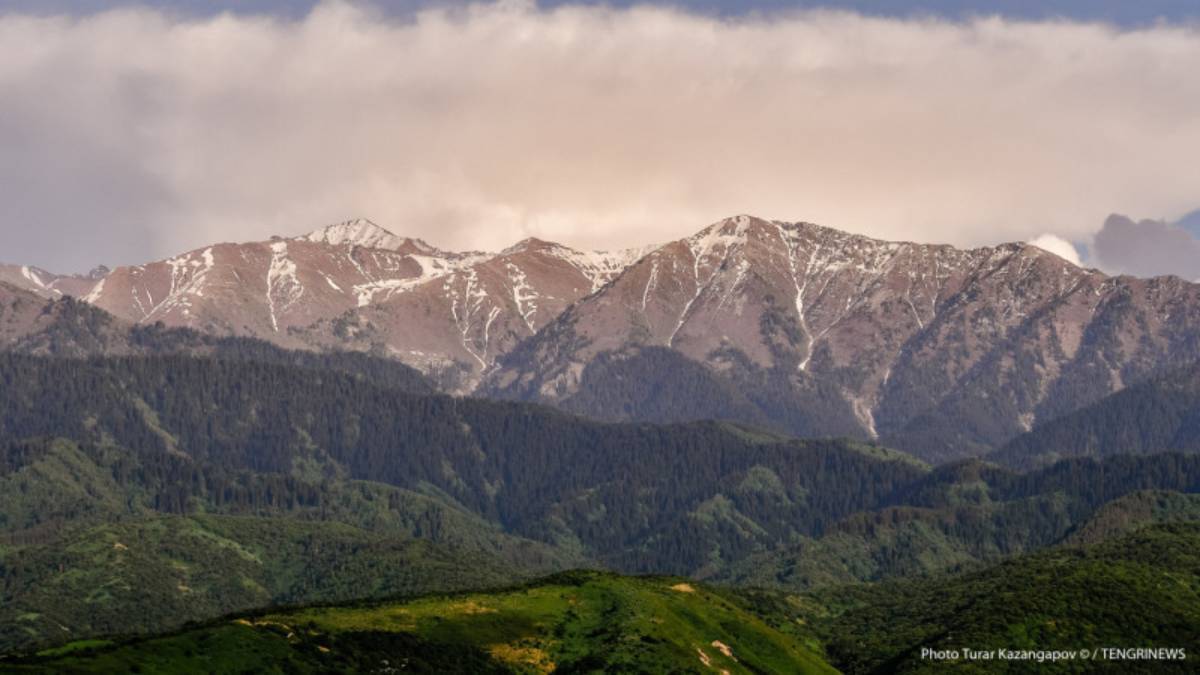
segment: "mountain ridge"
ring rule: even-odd
[[[447,252],[358,218],[297,236],[242,244],[220,243],[149,264],[117,268],[94,281],[82,300],[132,324],[162,323],[219,335],[258,337],[289,349],[362,351],[402,361],[429,376],[445,391],[542,402],[611,419],[684,421],[697,412],[804,436],[844,435],[884,441],[933,461],[985,454],[1033,427],[1085,406],[1163,370],[1200,358],[1200,286],[1175,278],[1111,277],[1024,242],[962,250],[945,244],[882,241],[806,222],[789,223],[739,215],[716,222],[687,237],[658,246],[614,252],[587,252],[531,237],[495,253]],[[702,407],[685,403],[647,418],[640,402],[676,387],[670,368],[645,361],[670,356],[645,349],[662,348],[700,368],[694,372],[717,397]],[[629,357],[662,375],[652,389],[624,386],[613,392],[617,363]],[[51,279],[16,274],[15,279],[46,298]],[[611,400],[598,408],[583,401]]]
[[[758,398],[787,397],[795,409],[828,407],[833,400],[844,408],[827,425],[794,426],[780,419],[782,430],[799,435],[841,434],[850,425],[859,437],[878,438],[933,460],[985,451],[1037,423],[1084,405],[1164,367],[1200,356],[1194,337],[1200,325],[1200,287],[1171,277],[1146,280],[1106,276],[1027,243],[963,250],[947,246],[880,241],[806,223],[792,224],[741,217],[719,221],[694,236],[664,245],[637,262],[599,294],[583,299],[501,362],[482,390],[491,395],[568,405],[599,355],[652,346],[671,349],[729,381],[756,380],[742,391],[773,391]],[[999,407],[999,419],[986,419],[981,409]],[[964,430],[949,428],[952,418],[968,420]]]

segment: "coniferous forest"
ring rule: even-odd
[[[747,612],[765,634],[747,640],[782,640],[797,669],[873,672],[922,668],[911,649],[946,631],[977,636],[977,644],[1071,645],[1083,633],[1194,645],[1193,582],[1179,576],[1179,590],[1139,596],[1135,611],[1111,620],[1075,604],[1088,584],[1110,584],[1112,593],[1138,594],[1136,583],[1155,588],[1156,573],[1195,573],[1191,521],[1200,521],[1200,456],[1170,445],[1152,446],[1155,430],[1132,453],[1068,451],[1036,467],[972,459],[933,467],[882,446],[846,439],[798,440],[736,422],[610,423],[531,404],[441,395],[417,375],[368,356],[300,356],[248,342],[201,355],[164,348],[129,356],[68,357],[5,353],[0,362],[0,643],[17,669],[96,668],[171,653],[163,668],[183,667],[213,639],[231,650],[282,649],[297,670],[355,669],[393,648],[434,665],[472,653],[489,667],[521,669],[532,652],[498,658],[482,627],[464,623],[450,639],[440,632],[383,622],[373,638],[353,627],[384,607],[408,607],[415,597],[484,589],[523,588],[470,600],[523,616],[553,611],[536,600],[565,583],[545,576],[575,568],[676,576],[676,581],[646,584],[608,576],[572,578],[566,586],[635,617],[658,605],[654,595],[679,584],[702,589],[689,613]],[[261,627],[300,619],[218,619],[264,607],[342,604],[350,614],[312,614],[313,628],[299,644]],[[570,611],[556,630],[576,637],[518,640],[550,661],[568,663],[567,643],[595,646],[596,636],[571,622],[615,622]],[[1058,424],[1120,423],[1118,416],[1082,412]],[[669,646],[662,631],[643,634],[646,660]],[[1007,597],[1003,611],[949,609],[997,597]],[[1152,383],[1119,396],[1144,396],[1155,407],[1163,388]],[[314,658],[336,635],[341,660]],[[464,600],[444,594],[447,605],[433,613],[451,617]],[[1160,612],[1177,612],[1165,627],[1151,627]],[[184,633],[145,642],[139,637],[176,629]],[[994,631],[1003,628],[1026,636],[1015,642]],[[1051,443],[1032,436],[1009,447]],[[1069,625],[1060,633],[1029,621]],[[503,633],[524,620],[505,615]],[[1160,416],[1126,420],[1162,426]],[[346,605],[374,599],[386,605]]]

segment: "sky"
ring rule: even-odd
[[[820,8],[834,8],[882,16],[900,17],[931,15],[957,19],[978,15],[998,14],[1021,19],[1050,19],[1061,18],[1085,21],[1106,21],[1128,26],[1148,25],[1160,21],[1185,21],[1200,18],[1200,5],[1192,0],[826,0],[683,0],[658,4],[725,16],[739,16],[757,12]],[[147,0],[136,5],[164,9],[178,15],[209,16],[227,11],[245,14],[263,13],[292,18],[301,18],[319,4],[319,0]],[[114,7],[112,0],[0,0],[0,10],[41,14],[64,13],[82,14],[99,12]],[[373,5],[391,15],[408,16],[422,8],[439,4],[412,0],[377,0]],[[606,5],[621,7],[647,3],[634,0],[617,0]],[[544,7],[555,7],[571,3],[561,0],[540,3]]]
[[[975,246],[1022,239],[1116,273],[1200,275],[1179,251],[1200,251],[1200,202],[1194,167],[1200,144],[1200,25],[1192,2],[869,0],[828,5],[717,2],[653,5],[353,3],[341,0],[143,3],[0,0],[0,260],[65,271],[143,262],[211,243],[296,234],[358,216],[448,249],[499,249],[529,235],[590,249],[643,245],[685,236],[723,217],[740,213],[817,223],[883,238]]]

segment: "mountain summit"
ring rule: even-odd
[[[330,225],[298,238],[309,242],[329,244],[335,246],[359,246],[368,248],[392,250],[410,254],[435,255],[441,252],[421,240],[399,236],[367,219],[355,219],[344,222]]]
[[[30,268],[14,268],[0,277],[46,297],[59,297],[52,284],[75,284],[74,294],[128,322],[188,327],[216,334],[258,337],[292,349],[352,349],[378,352],[417,366],[455,392],[470,392],[498,357],[553,319],[570,304],[610,282],[640,255],[639,251],[588,252],[533,238],[498,253],[457,253],[440,250],[419,239],[399,236],[368,220],[356,219],[323,227],[305,235],[262,242],[216,244],[161,261],[119,268],[95,279],[59,279]]]
[[[966,250],[946,246],[881,241],[807,223],[789,223],[739,216],[714,223],[692,236],[665,245],[646,255],[600,292],[580,301],[504,360],[485,386],[490,394],[551,403],[579,412],[620,419],[681,419],[728,416],[801,435],[846,435],[881,439],[926,458],[943,459],[982,452],[1044,420],[1093,401],[1172,362],[1200,357],[1200,349],[1190,337],[1200,330],[1200,287],[1174,278],[1113,278],[1075,265],[1035,246],[1017,243]]]

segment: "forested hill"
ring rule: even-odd
[[[1200,491],[1200,456],[1169,453],[1147,456],[1114,456],[1099,460],[1084,458],[1065,460],[1045,468],[1021,474],[976,460],[939,467],[894,494],[882,508],[852,515],[826,530],[822,537],[789,542],[773,550],[752,555],[715,573],[717,579],[742,585],[804,590],[837,584],[934,575],[956,569],[970,568],[1068,541],[1094,541],[1155,522],[1197,519],[1196,493]]]
[[[990,672],[1087,673],[1194,672],[1194,655],[1200,647],[1200,525],[1170,524],[1146,528],[1087,547],[1060,547],[971,572],[930,579],[838,588],[801,596],[715,588],[665,577],[628,578],[593,572],[572,572],[511,589],[396,601],[269,611],[215,621],[172,634],[136,640],[81,640],[34,655],[0,661],[11,672],[50,673],[283,671],[300,673],[419,672],[519,673],[546,672],[911,673]],[[1154,651],[1152,656],[1126,656],[1138,649]]]
[[[1200,524],[1171,524],[1146,528],[1090,547],[1063,547],[1018,558],[974,573],[913,583],[899,583],[830,593],[832,606],[851,607],[831,620],[818,621],[830,660],[845,673],[1035,672],[1040,673],[1193,673],[1200,641]],[[963,648],[984,652],[1004,649],[1016,652],[1076,652],[1076,656],[1040,661],[1017,657],[984,659],[968,656]],[[1096,652],[1099,648],[1130,650],[1134,647],[1163,649],[1156,658],[1140,659]],[[921,657],[923,647],[939,652],[939,658]],[[1084,649],[1092,651],[1082,659],[1077,654]]]
[[[803,589],[838,583],[937,573],[1049,546],[1074,535],[1107,502],[1137,490],[1200,492],[1200,454],[1079,458],[1023,474],[975,460],[933,469],[891,450],[844,440],[798,441],[719,421],[680,424],[602,423],[535,405],[422,394],[391,386],[353,367],[180,355],[54,358],[0,354],[0,613],[0,651],[118,630],[151,631],[275,602],[338,601],[379,594],[446,590],[518,580],[568,567],[599,566],[627,572],[673,573]]]
[[[286,477],[367,479],[402,487],[432,489],[516,534],[576,548],[622,570],[689,573],[795,535],[815,535],[844,516],[874,506],[927,470],[901,455],[866,446],[835,441],[791,441],[716,422],[669,426],[598,423],[537,406],[413,394],[378,386],[355,375],[251,362],[177,356],[92,359],[44,359],[10,354],[0,356],[0,435],[6,438],[65,436],[90,447],[115,446],[139,453],[141,464],[175,472],[161,483],[160,503],[184,511],[208,467]]]
[[[496,675],[523,673],[697,673],[826,675],[838,672],[824,661],[818,649],[786,630],[777,630],[723,593],[676,578],[631,578],[599,573],[572,572],[501,592],[464,594],[415,600],[281,611],[226,619],[167,636],[115,644],[108,641],[78,642],[38,657],[6,662],[9,672],[27,673],[198,672],[378,673],[400,672]]]
[[[1200,363],[1163,375],[1110,396],[1091,406],[1046,423],[1014,439],[990,457],[997,462],[1018,468],[1042,466],[1064,458],[1085,456],[1100,457],[1118,454],[1146,454],[1168,451],[1200,452]]]
[[[622,571],[709,575],[733,562],[790,542],[845,530],[848,516],[885,509],[919,509],[939,517],[966,508],[952,522],[990,508],[991,517],[1016,518],[993,513],[996,504],[1021,504],[1031,515],[1000,531],[1009,538],[1038,534],[1026,546],[1049,545],[1107,501],[1140,489],[1200,492],[1200,457],[1170,455],[1069,461],[1024,475],[977,461],[929,469],[899,453],[847,441],[785,439],[725,423],[709,422],[669,425],[600,423],[535,405],[415,394],[376,385],[358,374],[180,355],[89,359],[50,359],[0,354],[0,438],[64,437],[77,441],[83,453],[125,481],[136,475],[158,510],[186,514],[198,500],[286,500],[319,507],[323,481],[367,480],[436,495],[513,534],[562,547]],[[8,443],[1,467],[12,473],[46,455],[53,444]],[[1058,506],[1034,507],[1038,499]]]

